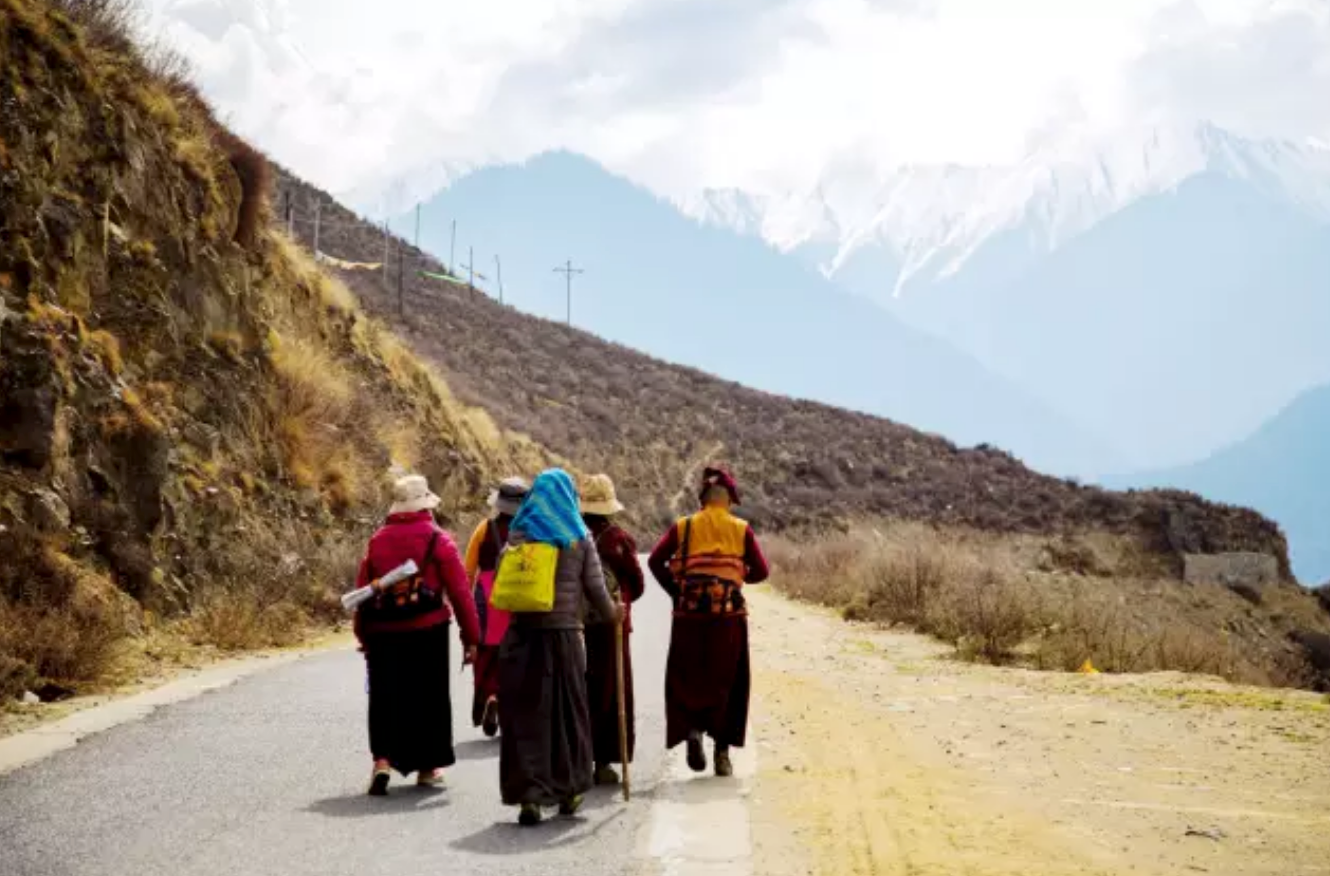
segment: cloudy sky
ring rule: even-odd
[[[1329,0],[481,0],[150,0],[149,27],[192,59],[204,89],[234,126],[302,174],[338,193],[379,191],[403,175],[426,188],[455,164],[518,159],[558,146],[584,152],[664,193],[677,193],[709,185],[772,190],[807,184],[830,161],[865,161],[881,169],[912,162],[1001,163],[1017,160],[1034,142],[1070,130],[1106,133],[1145,123],[1208,120],[1250,136],[1330,140],[1330,6]]]

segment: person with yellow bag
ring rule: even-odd
[[[509,526],[508,544],[501,555],[491,597],[492,606],[510,612],[509,626],[499,653],[500,745],[500,781],[503,804],[519,807],[519,823],[528,826],[541,822],[544,808],[557,806],[561,815],[575,815],[593,782],[592,729],[585,675],[586,669],[582,616],[588,603],[602,616],[622,620],[622,608],[609,597],[596,548],[581,517],[578,493],[571,477],[561,469],[550,469],[537,476]]]

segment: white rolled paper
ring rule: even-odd
[[[409,559],[382,577],[379,582],[381,588],[387,588],[415,574],[420,570],[414,560]],[[341,597],[341,602],[345,610],[351,611],[357,608],[375,595],[375,589],[371,586],[366,586],[349,591]]]

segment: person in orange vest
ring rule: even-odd
[[[717,776],[732,776],[730,747],[744,747],[749,706],[750,678],[747,608],[742,587],[766,580],[770,571],[751,526],[731,512],[741,501],[735,478],[722,468],[709,467],[704,470],[700,495],[702,511],[677,521],[659,541],[648,557],[648,569],[675,602],[666,672],[666,748],[686,742],[688,766],[697,773],[708,769],[702,736],[710,736],[714,743],[714,768]]]

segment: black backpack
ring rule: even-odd
[[[436,529],[431,535],[424,555],[418,563],[417,573],[379,593],[361,607],[366,620],[374,622],[388,622],[407,621],[442,608],[444,598],[441,586],[432,586],[428,583],[426,572],[435,561],[435,550],[440,532]],[[372,581],[379,576],[371,565],[368,570]]]

